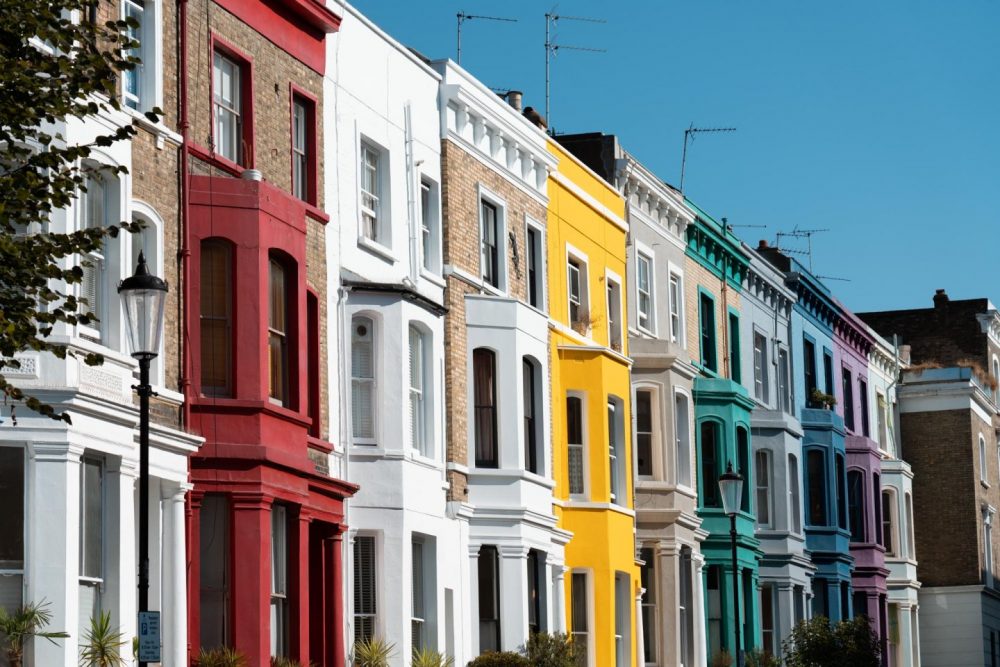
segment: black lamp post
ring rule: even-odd
[[[150,361],[158,355],[163,326],[164,310],[168,287],[165,281],[149,273],[143,253],[140,252],[134,275],[121,281],[117,289],[124,305],[126,328],[132,356],[139,361],[140,381],[136,389],[140,399],[139,506],[139,546],[138,609],[140,613],[148,611],[149,567],[149,519],[148,515],[149,493],[149,397],[153,394],[149,376]],[[143,667],[149,663],[140,660],[139,664]]]
[[[739,588],[739,572],[738,567],[736,517],[740,507],[744,480],[742,476],[735,472],[730,461],[727,465],[727,470],[718,480],[724,511],[730,518],[730,534],[732,554],[732,569],[735,625],[735,661],[736,667],[742,667],[741,626]]]

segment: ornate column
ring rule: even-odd
[[[679,612],[682,587],[680,564],[680,550],[675,542],[660,542],[655,545],[654,556],[656,565],[655,572],[658,594],[654,599],[657,607],[658,623],[658,636],[653,638],[654,645],[658,650],[658,658],[665,664],[680,664],[681,633],[685,631],[681,626]],[[694,609],[687,609],[687,614],[694,614]]]
[[[478,579],[478,565],[480,544],[469,544],[468,550],[470,570],[469,585],[469,610],[471,618],[471,627],[470,644],[466,648],[468,655],[473,656],[479,655],[479,602]]]
[[[330,578],[331,584],[331,589],[330,603],[333,607],[332,619],[333,623],[332,633],[333,667],[344,667],[346,655],[345,638],[344,606],[343,563],[343,548],[342,531],[339,526],[329,541],[330,545],[331,562],[329,572],[333,573]]]
[[[703,571],[704,567],[704,556],[698,551],[692,549],[692,561],[693,581],[691,582],[695,609],[694,608],[695,648],[696,654],[693,661],[695,665],[707,664],[707,655],[706,630],[704,598],[704,588],[702,584],[704,577]]]
[[[290,654],[305,666],[310,662],[310,597],[309,534],[311,517],[300,505],[297,515],[291,518],[289,536],[289,581],[292,598],[290,602]]]
[[[106,526],[111,528],[107,535],[114,535],[118,538],[106,540],[105,564],[107,573],[105,577],[103,598],[105,603],[104,609],[112,612],[111,622],[126,636],[136,635],[137,611],[137,590],[138,572],[137,567],[136,516],[138,465],[136,460],[112,459],[107,463],[105,496],[107,500]]]

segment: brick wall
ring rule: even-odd
[[[525,243],[525,214],[544,226],[547,214],[545,206],[490,168],[448,140],[442,141],[442,199],[444,263],[460,269],[473,276],[480,276],[479,184],[505,200],[507,228],[514,236],[514,245],[508,237],[506,264],[508,289],[511,296],[525,301],[527,277]],[[445,304],[449,310],[445,320],[445,357],[446,431],[448,446],[448,460],[467,465],[469,453],[468,432],[467,369],[468,357],[465,309],[465,295],[481,293],[479,289],[456,277],[449,276],[445,293]],[[453,472],[449,474],[449,500],[467,500],[467,481],[464,475]],[[518,249],[518,262],[514,260],[513,245]]]
[[[331,442],[333,438],[329,432],[329,381],[328,356],[328,319],[326,295],[328,291],[326,254],[325,225],[307,217],[306,242],[306,277],[307,285],[317,296],[318,302],[319,382],[320,438]],[[317,369],[309,368],[310,374]]]
[[[212,55],[210,51],[210,36],[215,35],[252,59],[254,151],[253,167],[261,171],[266,180],[286,191],[291,191],[291,124],[290,113],[291,95],[289,86],[290,82],[318,98],[316,117],[322,119],[322,99],[323,77],[276,46],[270,41],[210,0],[194,0],[188,3],[188,65],[189,85],[188,92],[190,135],[192,142],[209,150],[211,143],[211,113]],[[323,150],[318,150],[318,207],[323,206]],[[192,165],[197,173],[210,174],[209,166],[196,160]],[[323,146],[323,130],[321,122],[316,127],[318,148]]]
[[[980,581],[980,524],[977,499],[979,495],[977,439],[970,427],[970,412],[966,410],[902,414],[903,456],[911,464],[915,479],[913,498],[915,537],[920,579],[924,586],[942,586],[976,584]]]
[[[685,261],[684,291],[685,305],[684,314],[688,353],[692,361],[701,363],[699,305],[699,287],[702,287],[712,294],[715,303],[716,347],[717,371],[720,377],[729,377],[727,360],[729,352],[728,347],[728,308],[740,309],[740,292],[727,283],[723,291],[724,283],[709,270],[692,258],[687,257]],[[748,353],[741,349],[741,355]]]

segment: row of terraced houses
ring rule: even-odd
[[[162,665],[190,666],[202,648],[233,646],[259,667],[276,655],[327,667],[349,665],[354,642],[378,636],[395,645],[391,665],[408,665],[414,649],[440,650],[462,665],[487,650],[517,650],[535,632],[566,632],[583,648],[585,667],[705,667],[734,649],[737,616],[743,647],[778,655],[794,624],[814,616],[868,618],[881,643],[885,667],[998,665],[1000,594],[993,519],[1000,502],[1000,312],[986,299],[952,300],[940,289],[929,308],[854,314],[813,273],[780,248],[742,242],[729,227],[651,171],[611,133],[552,135],[516,90],[499,96],[452,60],[432,60],[398,43],[355,9],[331,0],[108,0],[99,18],[134,17],[143,64],[121,81],[122,111],[57,123],[68,142],[80,142],[124,123],[138,126],[136,139],[93,152],[94,163],[128,167],[128,175],[93,178],[72,206],[52,216],[51,229],[70,230],[137,219],[144,231],[107,240],[78,287],[100,316],[99,324],[58,326],[52,336],[78,350],[104,354],[102,367],[25,352],[7,377],[74,416],[72,425],[21,412],[0,424],[0,607],[45,600],[68,639],[28,643],[27,666],[77,665],[80,640],[92,617],[106,611],[127,638],[136,634],[138,413],[116,284],[133,271],[139,251],[170,286],[166,332],[153,369],[151,607],[162,611]],[[736,525],[736,571],[718,480],[730,465],[745,479]],[[141,114],[155,106],[166,112],[157,124]]]

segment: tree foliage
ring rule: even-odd
[[[129,140],[136,132],[131,123],[109,129],[85,144],[70,143],[59,129],[69,119],[92,119],[100,113],[121,110],[116,84],[122,72],[138,65],[137,42],[129,36],[129,28],[138,26],[132,19],[97,23],[100,0],[0,0],[0,392],[42,414],[69,422],[68,416],[9,383],[3,370],[18,367],[14,354],[26,350],[49,352],[62,359],[73,352],[64,344],[49,338],[56,324],[87,324],[97,319],[91,305],[73,295],[73,286],[83,279],[83,270],[75,258],[100,249],[107,236],[136,228],[130,223],[78,230],[69,225],[66,230],[50,227],[51,214],[67,206],[85,190],[89,175],[115,176],[126,171],[125,167],[99,167],[85,162],[94,148]],[[92,365],[102,362],[100,355],[86,354],[83,360]],[[146,115],[155,123],[161,113],[156,108]]]
[[[867,617],[860,615],[848,621],[842,621],[834,625],[826,617],[818,616],[798,624],[787,639],[783,642],[784,660],[786,667],[879,667],[881,663],[879,641]]]

